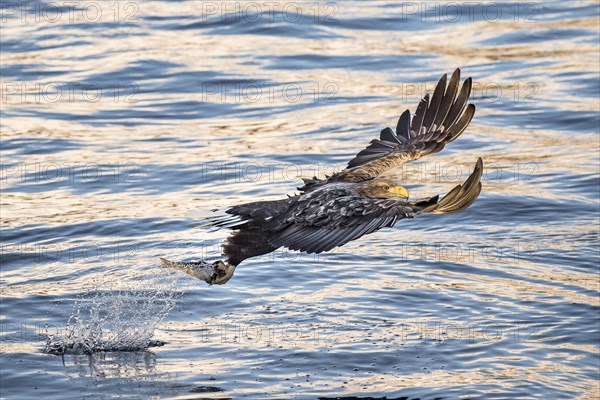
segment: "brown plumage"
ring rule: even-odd
[[[230,279],[237,265],[246,259],[271,252],[280,247],[311,253],[327,251],[385,227],[391,227],[399,220],[425,213],[444,214],[463,210],[473,203],[481,191],[482,159],[478,159],[473,172],[463,184],[455,187],[439,201],[439,196],[408,202],[408,190],[392,181],[379,178],[381,174],[408,161],[439,152],[462,133],[473,118],[475,106],[467,103],[471,89],[471,78],[467,78],[460,89],[460,70],[456,68],[448,83],[446,74],[439,81],[430,100],[428,94],[421,100],[413,118],[408,110],[400,116],[395,132],[388,128],[381,131],[380,138],[372,140],[368,147],[358,153],[348,164],[346,169],[326,179],[305,179],[299,194],[281,200],[248,203],[228,208],[222,216],[209,219],[209,224],[214,227],[231,229],[235,231],[226,241],[223,248],[226,262],[183,264],[164,261],[166,266],[180,269],[210,283],[225,283]]]

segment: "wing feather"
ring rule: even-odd
[[[399,137],[407,139],[411,136],[410,129],[410,123],[411,115],[409,110],[405,110],[401,115],[398,122],[396,129],[396,135],[394,135],[396,138]],[[398,140],[401,144],[400,140]]]
[[[383,129],[380,134],[380,140],[383,141],[388,141],[386,142],[401,144],[402,142],[396,135],[392,130],[390,127]]]
[[[470,104],[462,115],[459,120],[449,128],[447,132],[448,138],[448,143],[454,141],[467,127],[471,121],[474,115],[475,111],[475,106],[472,104]]]
[[[445,73],[440,79],[437,84],[432,97],[430,105],[424,117],[423,126],[427,128],[425,133],[429,133],[434,127],[434,122],[437,114],[440,108],[441,103],[445,93],[446,87],[447,76]]]
[[[429,106],[429,94],[426,94],[420,102],[418,106],[414,117],[411,124],[411,135],[412,137],[416,136],[420,133],[426,111]]]
[[[460,79],[460,70],[456,69],[452,75],[444,96],[442,100],[437,114],[433,124],[439,128],[443,125],[452,105],[457,93],[459,87]]]
[[[474,170],[464,183],[455,187],[438,202],[428,206],[417,212],[418,214],[431,212],[437,214],[445,214],[460,211],[470,206],[477,198],[481,192],[482,186],[480,181],[483,170],[483,163],[481,158],[479,158],[476,163]]]
[[[409,110],[404,111],[399,118],[395,133],[389,128],[384,129],[380,135],[380,139],[373,140],[366,149],[359,152],[348,164],[347,169],[332,176],[329,180],[334,181],[359,182],[375,178],[384,172],[408,161],[417,159],[425,155],[437,153],[443,149],[445,145],[456,139],[467,127],[475,114],[475,107],[472,103],[467,106],[472,86],[471,78],[466,79],[460,88],[460,70],[456,69],[448,82],[447,75],[443,75],[438,82],[431,99],[428,94],[421,100],[411,122],[411,115]]]
[[[476,163],[474,170],[464,183],[455,187],[440,200],[438,196],[411,202],[403,202],[387,199],[376,199],[360,196],[341,196],[325,187],[320,188],[309,197],[305,205],[301,199],[295,206],[282,216],[278,226],[284,226],[271,237],[272,245],[310,253],[318,253],[327,251],[385,227],[391,227],[399,220],[423,213],[443,214],[456,212],[465,209],[473,203],[481,191],[481,179],[483,168],[483,163],[480,157]],[[309,206],[315,200],[319,203],[319,207]]]
[[[472,83],[472,79],[468,78],[464,82],[459,94],[451,108],[444,122],[445,126],[448,127],[453,125],[459,117],[463,111],[470,95]]]

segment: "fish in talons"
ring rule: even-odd
[[[227,264],[220,260],[212,263],[207,262],[202,260],[198,261],[182,262],[175,262],[161,257],[160,259],[162,267],[179,270],[189,275],[204,281],[210,285],[215,284],[222,285],[229,281],[233,275],[235,270],[235,266]]]

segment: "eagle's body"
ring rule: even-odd
[[[457,186],[439,201],[438,196],[407,202],[408,192],[404,187],[378,177],[383,173],[406,162],[442,150],[446,144],[456,139],[466,129],[474,114],[475,106],[467,103],[471,88],[471,78],[467,79],[459,91],[460,70],[456,69],[447,85],[447,75],[442,76],[430,101],[428,95],[422,99],[413,118],[408,110],[401,115],[395,133],[389,128],[383,129],[379,139],[375,139],[349,162],[346,169],[325,179],[305,179],[299,194],[280,200],[248,203],[225,209],[225,215],[209,219],[212,226],[235,230],[223,246],[225,260],[209,264],[205,262],[181,264],[162,259],[165,266],[180,269],[209,283],[225,283],[230,279],[237,265],[248,258],[272,252],[280,247],[311,253],[327,251],[385,227],[392,227],[398,220],[424,213],[450,213],[464,209],[474,202],[481,190],[482,160],[477,161],[474,171],[464,184]]]

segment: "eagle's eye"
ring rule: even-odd
[[[387,191],[388,189],[389,191],[390,187],[386,185],[382,187],[384,188],[383,189]]]

